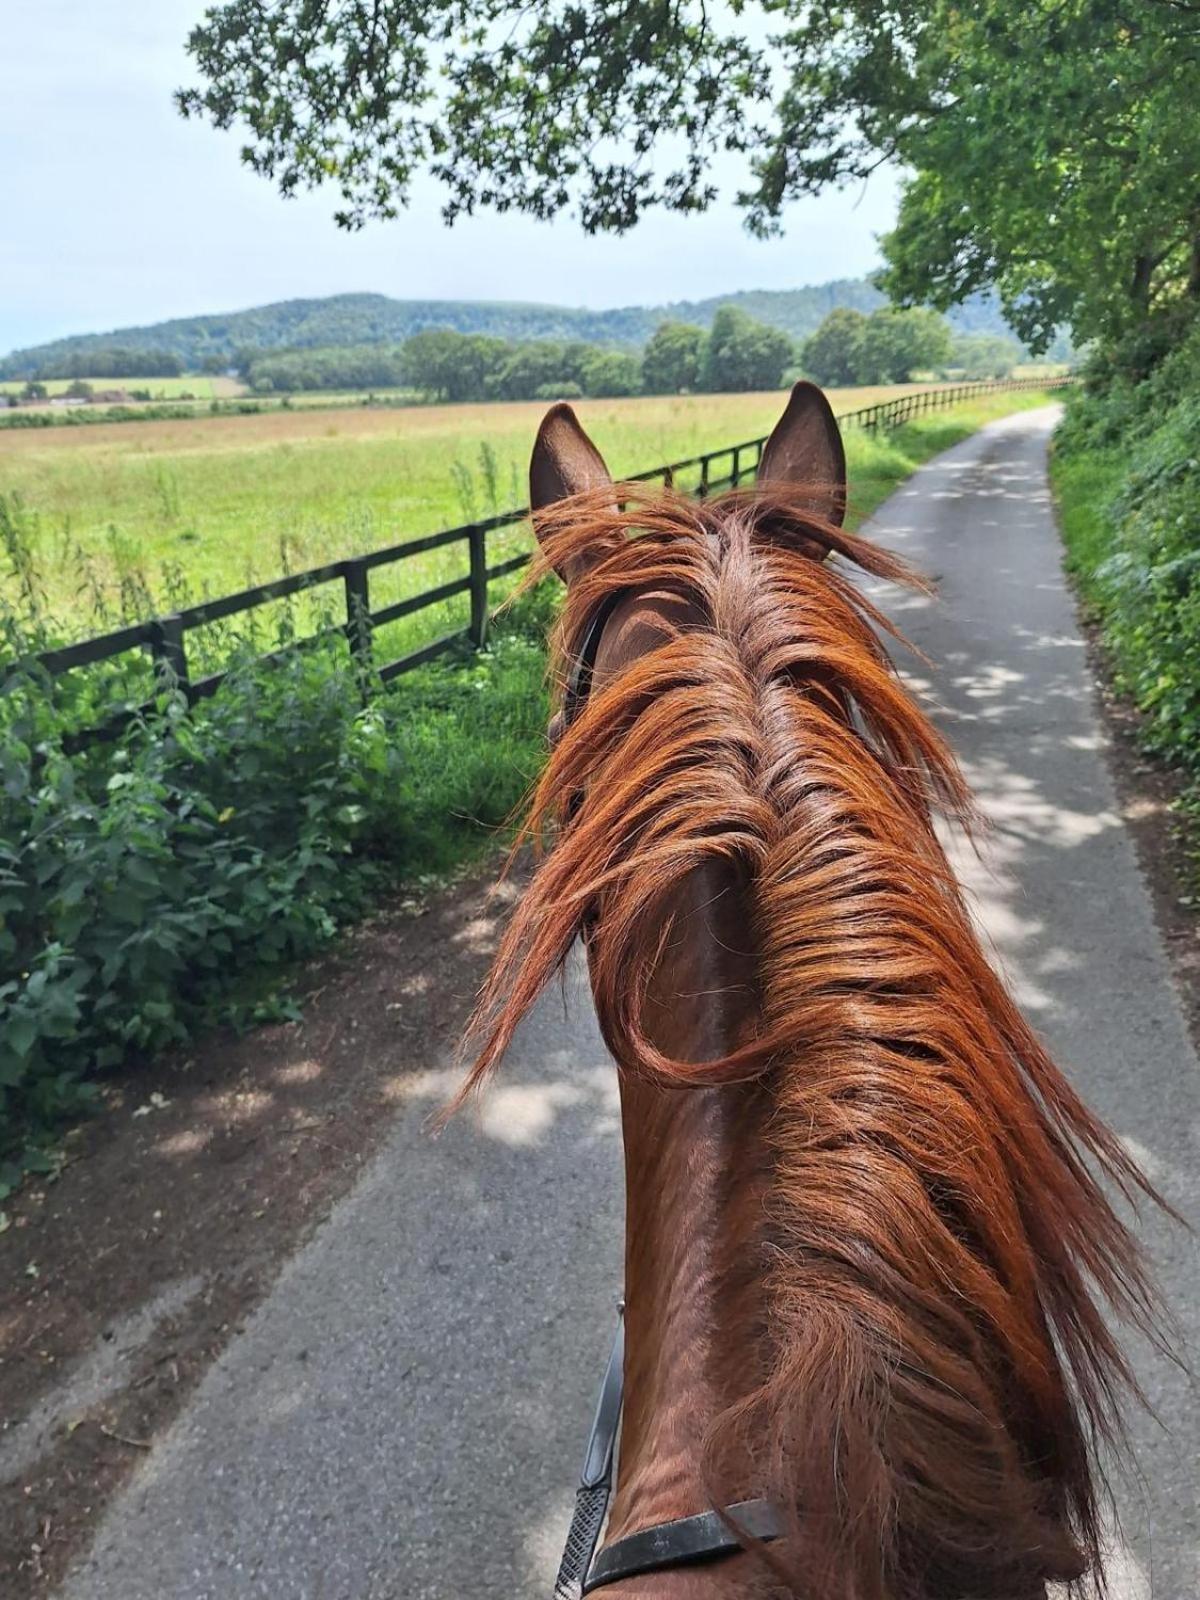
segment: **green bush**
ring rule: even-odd
[[[1128,375],[1133,360],[1110,360],[1108,382],[1094,370],[1085,392],[1075,398],[1057,442],[1055,468],[1070,562],[1102,623],[1120,684],[1145,713],[1145,738],[1154,748],[1200,775],[1200,330],[1199,326],[1139,383]]]
[[[262,979],[322,946],[390,880],[442,872],[485,845],[514,809],[540,758],[547,708],[542,686],[547,595],[536,593],[507,613],[486,653],[428,665],[363,703],[361,686],[341,640],[294,651],[266,667],[244,652],[218,694],[190,710],[169,686],[117,742],[69,753],[78,704],[56,710],[39,671],[10,673],[0,703],[0,1148],[10,1180],[57,1124],[89,1103],[97,1075],[127,1059],[177,1043],[216,1021],[239,1023],[279,1012]]]

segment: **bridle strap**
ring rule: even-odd
[[[568,730],[583,712],[590,696],[596,662],[605,627],[619,604],[633,591],[623,586],[612,591],[603,598],[590,618],[585,629],[564,689],[561,713],[563,731]],[[578,815],[582,802],[582,791],[576,790],[568,798],[565,810],[566,821],[572,821]]]
[[[613,1462],[623,1399],[624,1303],[618,1307],[618,1323],[586,1449],[573,1515],[553,1593],[554,1600],[575,1600],[615,1581],[649,1572],[709,1560],[736,1553],[747,1539],[768,1542],[781,1536],[783,1529],[778,1513],[766,1499],[751,1499],[731,1505],[722,1512],[711,1510],[646,1527],[597,1550],[611,1495]]]
[[[580,1600],[606,1516],[612,1483],[612,1470],[615,1444],[622,1408],[624,1352],[624,1305],[618,1303],[618,1322],[587,1445],[572,1519],[553,1593],[553,1600]]]
[[[612,590],[603,598],[588,621],[575,656],[573,667],[565,687],[561,712],[564,728],[569,728],[577,719],[587,704],[592,685],[596,661],[605,627],[619,604],[633,591],[628,586]]]
[[[711,1510],[647,1527],[599,1549],[582,1586],[584,1596],[619,1579],[730,1555],[744,1548],[746,1538],[767,1542],[782,1537],[783,1529],[778,1513],[768,1501],[756,1498],[731,1505],[722,1512]]]

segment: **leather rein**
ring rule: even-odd
[[[596,1549],[607,1515],[623,1397],[624,1355],[624,1301],[618,1306],[618,1322],[587,1445],[572,1518],[553,1593],[553,1600],[576,1600],[613,1582],[652,1572],[713,1560],[739,1551],[750,1540],[769,1542],[783,1535],[782,1521],[774,1506],[764,1499],[752,1499],[649,1526]],[[563,695],[562,720],[564,731],[576,721],[587,705],[604,628],[619,604],[633,591],[617,588],[600,603],[583,634]],[[572,821],[583,799],[578,792],[568,801],[567,818]]]

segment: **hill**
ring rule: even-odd
[[[884,297],[866,280],[841,280],[784,291],[756,290],[659,306],[597,310],[524,302],[449,300],[400,300],[377,294],[347,294],[317,299],[291,300],[236,312],[195,316],[97,334],[78,335],[12,352],[0,361],[0,379],[21,379],[55,373],[58,368],[81,372],[80,358],[103,355],[111,350],[175,355],[189,371],[227,360],[238,349],[268,350],[397,343],[426,328],[443,328],[515,339],[558,338],[630,347],[644,344],[659,323],[668,318],[708,325],[718,307],[729,303],[799,339],[812,332],[832,308],[845,305],[869,312],[883,303]],[[963,332],[1008,332],[995,301],[979,295],[950,315],[951,324]]]

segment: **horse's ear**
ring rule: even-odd
[[[758,472],[759,483],[784,483],[802,491],[802,499],[806,507],[822,519],[841,526],[846,508],[846,458],[838,424],[823,390],[808,381],[795,383],[783,414],[766,443]]]
[[[541,423],[532,453],[530,468],[530,500],[536,532],[538,527],[536,513],[572,495],[612,486],[613,481],[602,455],[584,430],[571,406],[561,402],[551,407]],[[568,581],[578,573],[582,559],[577,556],[560,575]],[[615,515],[617,505],[615,494],[611,505]]]

